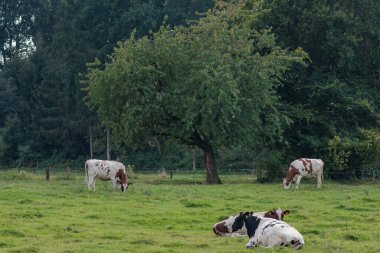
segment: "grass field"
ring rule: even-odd
[[[229,215],[235,215],[241,210],[263,211],[278,207],[291,210],[291,214],[285,218],[287,222],[298,229],[304,237],[305,245],[301,252],[380,252],[380,184],[345,185],[326,182],[321,189],[317,189],[314,181],[302,180],[299,191],[292,188],[287,191],[283,190],[280,182],[276,184],[257,184],[250,175],[236,175],[222,176],[223,185],[212,186],[201,184],[204,175],[174,175],[173,179],[156,175],[136,175],[133,179],[133,184],[126,194],[112,190],[111,182],[97,182],[96,192],[89,192],[84,183],[84,176],[78,173],[69,180],[62,174],[53,174],[47,183],[43,176],[25,172],[22,176],[17,170],[0,172],[0,252],[199,252],[294,252],[293,248],[264,248],[244,249],[249,238],[228,238],[216,237],[212,231],[213,224]]]

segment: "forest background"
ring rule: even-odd
[[[133,31],[136,38],[151,37],[159,30],[165,19],[168,26],[190,26],[205,12],[222,2],[195,0],[178,1],[172,0],[122,1],[106,0],[102,1],[80,0],[6,0],[0,2],[0,155],[1,167],[69,166],[82,167],[85,160],[91,157],[103,159],[116,159],[134,166],[135,171],[147,169],[168,169],[172,170],[203,169],[203,155],[198,148],[190,147],[172,139],[150,138],[146,145],[126,143],[114,136],[112,130],[84,101],[83,80],[87,70],[87,63],[92,62],[97,58],[101,63],[106,63],[118,42],[129,39]],[[274,90],[275,98],[270,107],[277,115],[275,122],[268,120],[263,112],[257,131],[260,137],[251,141],[255,145],[219,145],[215,152],[219,170],[266,170],[265,180],[283,177],[289,163],[299,157],[321,158],[326,162],[325,175],[337,180],[343,176],[359,177],[363,169],[376,170],[380,169],[380,85],[380,2],[375,0],[297,0],[253,0],[249,1],[223,1],[238,5],[244,4],[244,9],[252,14],[252,30],[269,32],[275,38],[276,46],[291,51],[302,49],[308,56],[304,63],[294,62],[280,79]]]

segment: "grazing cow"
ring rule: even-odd
[[[289,225],[283,221],[279,221],[274,219],[261,217],[256,216],[249,213],[240,212],[236,221],[233,225],[234,229],[240,228],[244,226],[246,227],[248,236],[250,239],[246,246],[248,248],[254,247],[260,245],[265,247],[284,246],[294,246],[298,250],[302,248],[305,243],[302,235],[293,227]]]
[[[112,180],[113,187],[116,191],[118,184],[120,184],[122,192],[124,192],[127,190],[128,186],[127,176],[125,167],[122,163],[114,161],[99,160],[93,159],[89,159],[91,160],[87,160],[85,164],[86,182],[89,190],[95,190],[95,179],[98,178],[103,181]]]
[[[213,228],[214,233],[218,236],[231,236],[229,237],[243,236],[247,235],[247,230],[244,224],[241,228],[237,229],[232,225],[235,224],[236,220],[239,219],[239,215],[237,216],[231,216],[227,219],[215,224]],[[249,213],[259,217],[261,217],[272,218],[277,220],[281,220],[282,221],[285,215],[289,214],[291,212],[288,210],[284,211],[280,208],[271,211],[265,212],[257,212],[255,213],[251,212]]]
[[[317,180],[318,188],[320,188],[322,183],[324,162],[320,159],[316,159],[300,158],[301,159],[294,160],[290,165],[286,178],[283,179],[283,183],[284,189],[289,189],[292,181],[296,183],[296,188],[298,189],[299,184],[303,176],[304,176],[309,178],[317,176]]]

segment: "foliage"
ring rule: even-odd
[[[358,168],[377,169],[379,165],[377,138],[379,134],[380,76],[380,2],[376,0],[279,0],[217,1],[215,10],[213,0],[178,1],[172,0],[125,1],[59,0],[9,0],[0,2],[0,152],[1,166],[33,166],[57,163],[82,165],[89,156],[90,135],[94,157],[105,158],[105,120],[84,105],[80,82],[86,72],[86,63],[98,58],[100,70],[104,70],[111,59],[107,57],[118,44],[125,45],[133,30],[135,43],[146,39],[146,50],[162,48],[148,57],[152,57],[145,71],[154,71],[159,84],[152,82],[139,90],[135,89],[134,103],[142,92],[149,96],[150,102],[141,100],[141,107],[147,103],[153,112],[148,115],[140,114],[136,107],[126,108],[141,118],[141,122],[121,122],[114,127],[121,131],[131,123],[144,126],[141,138],[125,143],[125,136],[113,135],[111,158],[130,161],[139,168],[188,168],[192,167],[191,147],[169,139],[165,134],[154,139],[143,123],[164,123],[160,119],[165,112],[177,117],[189,116],[185,121],[170,120],[180,133],[189,136],[194,129],[210,139],[219,168],[256,168],[260,161],[260,167],[269,169],[270,179],[283,175],[289,162],[300,157],[323,158],[329,176],[355,172]],[[308,55],[302,55],[308,64],[294,62],[289,65],[288,53],[302,50]],[[203,169],[204,154],[196,157],[196,167]],[[148,94],[152,89],[161,86],[162,91]],[[148,77],[141,72],[139,83]],[[168,129],[161,127],[156,129],[166,134]],[[159,143],[161,152],[154,146],[152,142]],[[159,32],[163,19],[166,23]],[[248,38],[254,43],[243,43]],[[183,24],[186,28],[174,28]],[[135,63],[144,63],[140,58]],[[153,67],[152,62],[161,63]],[[330,156],[336,151],[337,157]],[[125,129],[132,132],[137,129]],[[286,50],[285,57],[280,57]]]
[[[294,65],[287,75],[278,91],[280,96],[284,114],[290,119],[290,124],[285,128],[284,137],[287,147],[288,161],[298,157],[317,157],[327,161],[326,169],[331,173],[343,170],[352,171],[362,166],[369,160],[373,162],[374,156],[368,157],[361,151],[367,142],[367,138],[363,137],[362,131],[372,131],[378,134],[379,124],[379,109],[380,99],[378,71],[380,67],[379,62],[379,37],[374,34],[380,34],[378,16],[380,9],[379,1],[366,0],[362,1],[344,1],[340,0],[328,1],[298,1],[296,5],[292,0],[263,0],[261,6],[265,10],[255,24],[261,27],[272,27],[273,31],[277,36],[279,45],[291,48],[303,48],[310,58],[309,66]],[[372,153],[376,150],[366,151]]]
[[[103,127],[95,115],[87,109],[82,100],[83,94],[80,90],[79,73],[85,71],[85,63],[97,57],[106,62],[106,56],[120,40],[129,37],[132,30],[136,29],[139,36],[148,34],[150,30],[156,30],[166,14],[170,13],[170,20],[179,8],[188,10],[173,20],[174,24],[185,23],[186,18],[195,17],[195,11],[204,11],[214,4],[212,0],[184,2],[176,5],[174,1],[129,1],[84,1],[72,0],[68,1],[19,0],[15,1],[3,1],[0,5],[0,16],[5,18],[0,20],[0,108],[2,112],[0,116],[0,128],[4,127],[6,116],[17,114],[21,121],[20,136],[17,143],[20,147],[18,154],[10,159],[5,159],[8,164],[17,165],[35,164],[39,162],[50,161],[64,162],[68,160],[75,162],[78,158],[88,154],[88,132],[91,127],[94,131],[95,155],[100,156],[104,149],[102,142],[105,137],[101,132]],[[2,147],[15,144],[2,141]],[[113,157],[120,156],[114,150]]]
[[[349,165],[349,158],[351,155],[351,151],[349,151],[350,143],[346,140],[342,140],[339,136],[335,136],[334,138],[329,141],[329,144],[330,166],[334,168],[335,171],[338,171],[347,170],[347,169]]]

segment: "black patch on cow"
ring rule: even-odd
[[[270,225],[271,227],[271,224],[268,224],[263,228],[262,233],[266,230],[264,229],[268,228]]]
[[[244,222],[247,229],[247,233],[249,238],[253,237],[261,221],[261,219],[255,216],[249,216],[244,219]]]
[[[286,226],[281,226],[283,228]]]
[[[290,242],[292,245],[296,243],[295,242],[294,240],[290,240],[292,241]]]
[[[232,232],[234,232],[242,228],[244,224],[244,222],[245,216],[249,213],[240,212],[238,216],[236,218],[233,224],[232,225]]]
[[[275,222],[271,222],[265,226],[262,230],[261,234],[263,234],[268,227],[272,227],[278,224],[282,224],[280,223]]]
[[[110,169],[108,167],[107,171],[107,175],[108,177],[110,173]]]
[[[284,246],[285,243],[283,242],[281,242],[280,246]]]

